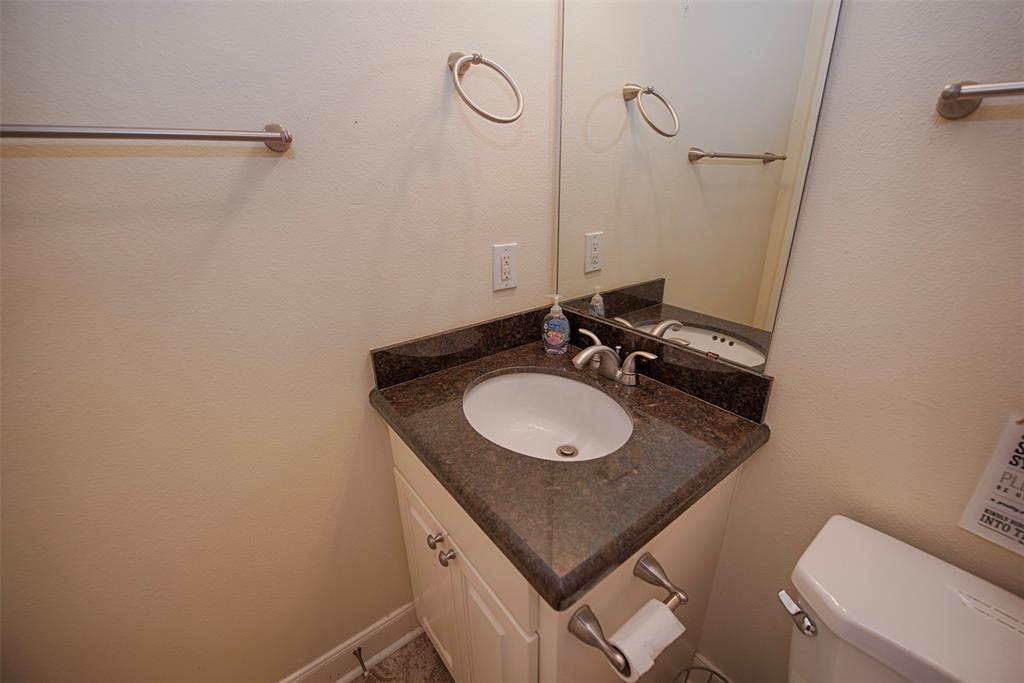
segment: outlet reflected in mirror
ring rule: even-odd
[[[590,0],[564,1],[558,285],[568,307],[586,313],[596,286],[601,286],[605,318],[650,334],[661,320],[677,319],[683,326],[658,332],[673,343],[757,370],[763,370],[792,241],[839,9],[839,0],[739,1],[702,0],[594,2]],[[592,245],[600,232],[599,251]]]

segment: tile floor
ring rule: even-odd
[[[453,680],[425,634],[421,634],[404,646],[370,669],[369,676],[363,680],[375,683],[453,683]]]
[[[369,676],[365,679],[357,679],[356,683],[367,681],[374,683],[454,683],[450,675],[425,634],[421,634],[406,645],[370,669]],[[680,676],[677,680],[681,683],[684,677],[688,683],[728,683],[726,679],[718,676],[705,669],[691,672],[687,677]]]

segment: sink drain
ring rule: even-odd
[[[559,456],[567,458],[571,458],[577,456],[579,452],[575,446],[570,445],[562,445],[556,448],[556,452]]]

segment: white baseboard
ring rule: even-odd
[[[350,683],[360,678],[361,670],[352,652],[358,647],[362,647],[362,656],[367,667],[373,666],[406,644],[422,632],[416,617],[413,604],[409,603],[391,613],[354,636],[283,679],[279,683]]]

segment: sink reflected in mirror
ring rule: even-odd
[[[664,339],[675,342],[692,350],[715,353],[721,358],[748,367],[758,367],[763,365],[766,360],[765,354],[744,341],[724,333],[704,328],[684,325],[675,329],[669,328],[660,336]],[[644,332],[651,333],[656,324],[652,324],[638,325],[634,329]]]
[[[627,442],[633,431],[633,419],[620,404],[602,391],[582,382],[562,376],[536,372],[513,372],[490,377],[471,387],[463,397],[463,411],[471,426],[482,436],[494,443],[522,455],[551,461],[574,462],[601,458],[617,450]]]

